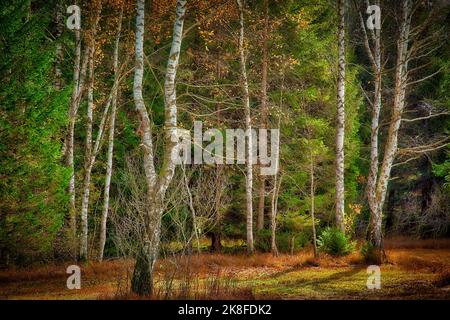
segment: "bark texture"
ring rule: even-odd
[[[318,256],[317,243],[316,238],[315,215],[315,190],[314,169],[314,156],[312,151],[311,150],[310,157],[310,188],[311,210],[312,226],[313,234],[313,243],[314,257],[317,258]]]
[[[345,53],[345,4],[344,0],[338,0],[338,14],[339,18],[338,37],[338,68],[337,99],[337,118],[336,141],[336,167],[335,171],[336,179],[336,192],[335,207],[336,225],[343,233],[345,230],[344,218],[345,208],[344,200],[345,196],[344,185],[344,146],[345,124],[345,70],[346,66]]]
[[[148,207],[144,217],[144,230],[141,236],[140,249],[137,254],[132,280],[132,291],[140,295],[151,295],[153,288],[153,269],[158,256],[160,242],[161,220],[164,208],[164,200],[166,191],[173,177],[175,169],[175,162],[178,151],[176,90],[175,82],[179,59],[182,37],[186,6],[186,0],[177,0],[176,16],[174,26],[172,43],[167,66],[164,90],[165,113],[164,134],[164,148],[163,163],[158,176],[156,173],[154,161],[150,118],[146,109],[143,97],[142,88],[144,69],[144,34],[145,0],[137,0],[135,59],[135,68],[133,94],[136,108],[140,123],[139,132],[143,149],[144,163],[144,169],[147,183],[148,195]]]
[[[378,179],[379,161],[379,121],[382,105],[382,73],[381,50],[381,29],[367,30],[361,12],[359,12],[360,23],[364,36],[364,45],[371,64],[371,68],[374,76],[374,85],[372,101],[370,103],[372,108],[371,131],[370,156],[370,162],[366,193],[371,214],[370,217],[368,232],[368,239],[373,245],[381,244],[381,228],[382,220],[381,213],[377,208],[376,188]],[[378,0],[374,3],[380,7],[380,1]]]
[[[264,19],[263,42],[263,51],[261,75],[261,95],[260,118],[260,129],[267,129],[268,106],[267,105],[267,88],[268,66],[268,31],[269,27],[268,4],[268,0],[264,0]],[[261,167],[259,174],[258,197],[258,204],[257,227],[258,231],[264,229],[264,215],[265,203],[266,181],[265,176],[261,174]]]
[[[80,258],[80,260],[87,260],[88,256],[88,219],[87,221],[90,190],[91,172],[99,146],[99,142],[96,141],[96,150],[93,150],[92,141],[93,112],[94,104],[93,89],[94,91],[94,71],[95,41],[98,24],[100,19],[101,7],[101,2],[97,3],[92,31],[89,36],[88,55],[89,74],[87,90],[87,97],[88,101],[87,108],[86,139],[85,166],[85,172],[83,186],[83,190],[81,210],[80,218],[81,218]],[[101,139],[103,129],[101,127],[97,137]],[[105,107],[104,117],[105,119],[108,111]],[[105,120],[102,118],[101,126],[104,126]]]
[[[252,254],[254,250],[253,231],[253,159],[251,125],[250,105],[248,84],[246,66],[246,62],[244,44],[244,9],[243,0],[237,0],[239,11],[240,22],[239,45],[241,79],[241,81],[245,118],[245,124],[247,141],[246,148],[246,218],[247,240],[247,250],[248,254]]]
[[[113,168],[114,137],[116,113],[119,93],[119,86],[113,93],[111,110],[110,123],[108,135],[107,167],[105,178],[104,200],[100,228],[100,235],[98,253],[98,260],[103,261],[105,242],[106,244],[107,221],[109,210],[109,198],[111,180]],[[119,59],[119,47],[121,34],[123,11],[123,5],[122,7],[119,19],[117,35],[116,36],[114,48],[113,65],[114,76],[116,79],[118,75]]]
[[[402,5],[402,14],[400,32],[397,44],[397,56],[395,76],[394,100],[390,123],[387,135],[384,151],[384,157],[382,161],[375,193],[375,210],[371,224],[373,228],[372,232],[375,248],[382,249],[382,211],[386,196],[387,188],[393,164],[398,148],[398,134],[401,122],[402,114],[405,106],[406,90],[408,78],[408,45],[410,40],[411,18],[411,13],[412,7],[411,0],[403,0]]]

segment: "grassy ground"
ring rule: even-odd
[[[249,257],[242,254],[235,255],[202,254],[186,259],[175,258],[160,261],[157,266],[157,290],[154,298],[233,299],[450,299],[450,250],[448,244],[441,242],[420,242],[415,245],[408,241],[387,242],[387,254],[391,263],[381,266],[381,290],[369,290],[366,286],[367,276],[366,265],[362,263],[358,252],[346,257],[336,258],[322,255],[319,260],[313,260],[311,251],[306,249],[292,256],[285,255],[275,258],[268,254],[259,254]],[[132,269],[132,261],[116,260],[99,263],[90,263],[81,266],[82,289],[78,290],[67,290],[66,281],[68,276],[65,272],[67,265],[50,265],[28,269],[13,269],[0,271],[0,299],[130,299],[139,298],[129,293],[129,282]]]

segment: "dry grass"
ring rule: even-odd
[[[156,286],[155,295],[150,299],[246,299],[263,298],[316,299],[341,298],[351,299],[394,298],[449,298],[450,268],[450,251],[446,246],[447,241],[429,241],[425,244],[419,243],[419,248],[409,248],[416,242],[403,239],[396,244],[389,240],[386,252],[392,264],[382,267],[384,289],[377,293],[368,293],[365,288],[366,266],[357,252],[345,257],[332,257],[322,254],[319,259],[314,259],[311,247],[293,255],[281,255],[275,258],[270,254],[256,254],[250,257],[244,254],[201,254],[183,258],[177,257],[167,258],[159,261],[156,266]],[[133,264],[132,260],[111,260],[100,263],[94,262],[80,265],[82,273],[82,290],[67,290],[66,285],[66,268],[70,263],[0,271],[0,299],[143,299],[129,292]]]
[[[51,264],[43,266],[38,266],[27,268],[17,268],[13,267],[7,270],[0,270],[0,284],[4,283],[36,281],[67,278],[66,268],[73,263],[68,262],[64,264]],[[110,261],[98,262],[90,262],[80,265],[84,276],[93,277],[100,279],[108,279],[112,276],[117,276],[133,266],[133,262],[130,260],[108,260]]]

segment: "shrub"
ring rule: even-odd
[[[263,252],[270,252],[271,248],[271,230],[267,229],[263,229],[256,232],[256,238],[255,247],[258,251]]]
[[[334,256],[342,256],[346,255],[350,253],[355,250],[355,245],[344,233],[337,229],[328,227],[322,232],[317,241],[318,247],[320,251],[327,253]]]

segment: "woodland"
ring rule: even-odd
[[[0,9],[0,299],[450,299],[450,2],[441,0],[51,0],[1,0]],[[369,288],[368,265],[381,271],[381,285]],[[79,268],[82,283],[70,289],[68,266]]]

